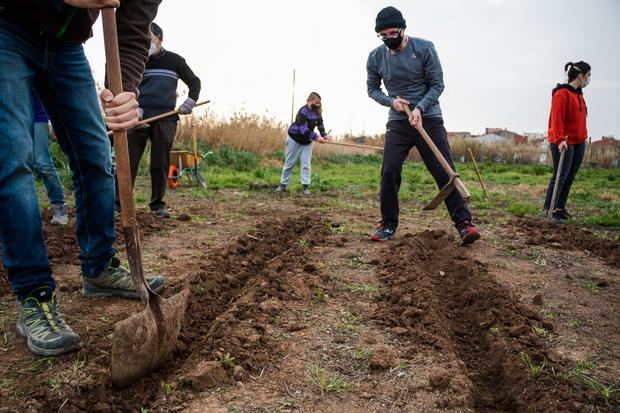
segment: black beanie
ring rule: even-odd
[[[161,27],[155,23],[153,21],[150,26],[150,30],[159,40],[163,41],[163,31]]]
[[[375,32],[379,32],[385,29],[390,28],[406,28],[406,22],[399,10],[391,6],[388,6],[381,10],[376,17],[376,21]]]

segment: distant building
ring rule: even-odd
[[[605,136],[600,140],[591,142],[592,147],[611,147],[620,148],[620,140],[619,140],[612,136]]]
[[[504,137],[507,141],[511,141],[516,144],[520,144],[527,143],[528,139],[524,136],[515,132],[506,129],[496,128],[485,128],[485,135],[481,136],[490,135],[498,135]]]
[[[469,132],[448,132],[448,138],[451,139],[468,139],[472,137],[472,134]]]
[[[506,143],[511,142],[511,139],[501,135],[493,133],[485,133],[484,135],[476,136],[471,138],[471,140],[482,143],[497,143],[501,142]]]

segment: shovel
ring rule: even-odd
[[[458,175],[452,168],[445,159],[423,127],[420,121],[415,127],[440,163],[446,173],[449,177],[448,183],[442,188],[437,196],[427,205],[422,210],[434,210],[456,189],[465,201],[469,203],[470,195]],[[404,104],[403,107],[408,116],[411,117],[412,112],[408,105]]]
[[[550,221],[552,220],[553,213],[555,209],[557,201],[558,192],[560,179],[563,167],[564,159],[566,151],[564,148],[561,152],[557,171],[550,205],[547,215],[547,220]]]
[[[134,208],[126,131],[114,131],[114,144],[116,152],[118,184],[121,207],[121,219],[132,278],[146,308],[142,311],[116,323],[113,338],[111,372],[112,385],[119,388],[126,387],[158,367],[166,361],[174,347],[182,324],[189,293],[185,290],[168,299],[163,298],[152,291],[148,286],[143,271],[137,220]],[[122,85],[115,13],[114,9],[107,8],[102,10],[102,15],[108,77],[110,89],[114,95],[122,93]]]

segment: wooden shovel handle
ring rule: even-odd
[[[116,169],[121,209],[121,219],[127,250],[128,259],[133,280],[141,294],[142,301],[148,301],[148,289],[143,271],[138,228],[134,205],[129,155],[126,131],[113,131],[116,160]],[[113,8],[104,8],[102,12],[102,17],[107,71],[109,88],[114,96],[123,92],[115,12]]]
[[[448,176],[451,177],[457,174],[448,163],[443,155],[436,146],[425,130],[420,122],[418,122],[415,127],[435,156]],[[465,187],[461,180],[457,177],[454,182],[456,188],[463,198],[466,201],[470,199],[471,195]],[[402,104],[403,107],[408,117],[412,117],[412,112],[408,105]]]
[[[180,113],[179,109],[174,109],[176,110],[171,111],[145,119],[141,121],[140,121],[139,125],[147,125],[158,120],[160,120]],[[195,108],[202,105],[210,103],[210,100],[204,100],[206,101],[202,101],[195,104],[194,107]],[[112,135],[114,131],[110,131],[109,130],[108,135]]]

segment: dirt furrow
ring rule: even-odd
[[[376,317],[405,338],[452,355],[463,368],[445,372],[443,376],[432,379],[448,386],[453,377],[463,373],[469,380],[469,407],[479,412],[548,411],[582,411],[594,398],[572,387],[570,383],[556,376],[552,372],[561,370],[564,362],[547,352],[544,341],[533,332],[538,328],[552,331],[553,325],[519,302],[518,298],[496,281],[489,273],[484,263],[470,258],[466,250],[456,246],[456,241],[441,231],[429,231],[406,237],[385,253],[380,277],[387,287],[387,291],[382,295]]]

